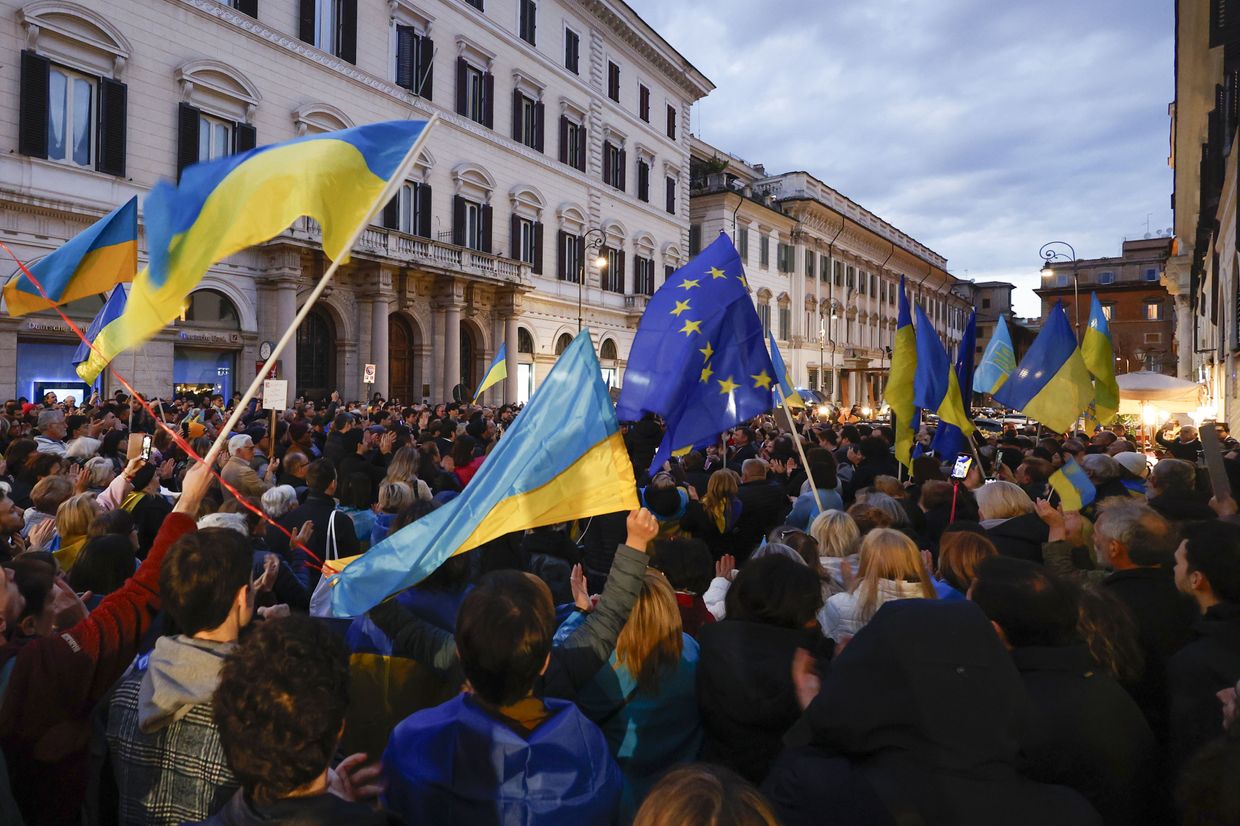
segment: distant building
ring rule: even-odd
[[[1176,326],[1171,297],[1161,280],[1171,248],[1172,238],[1162,237],[1124,241],[1121,256],[1050,263],[1043,271],[1040,288],[1035,291],[1041,299],[1043,319],[1061,300],[1079,339],[1088,326],[1092,294],[1096,293],[1108,319],[1115,349],[1117,374],[1145,370],[1175,375],[1177,358]]]

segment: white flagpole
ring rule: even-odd
[[[329,266],[295,317],[291,325],[276,344],[266,362],[260,370],[220,431],[204,459],[204,463],[211,466],[246,406],[256,395],[272,366],[278,359],[331,280],[343,259],[350,251],[375,214],[383,208],[404,181],[405,176],[422,148],[428,134],[440,117],[436,113],[431,115],[424,128],[407,153],[370,210],[353,231],[343,251]]]

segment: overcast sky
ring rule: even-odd
[[[1082,258],[1118,255],[1123,238],[1143,237],[1148,228],[1157,235],[1171,225],[1167,106],[1173,97],[1173,1],[1163,0],[1039,0],[1033,3],[971,0],[630,0],[629,4],[719,87],[694,108],[692,130],[707,142],[775,172],[804,169],[946,257],[954,275],[980,280],[1000,279],[1017,283],[1016,312],[1024,316],[1040,314],[1036,295],[1039,246],[1050,240],[1068,240]]]

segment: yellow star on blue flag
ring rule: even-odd
[[[649,301],[632,346],[617,412],[621,420],[634,421],[651,412],[663,417],[667,429],[650,468],[653,473],[678,449],[717,438],[721,432],[773,408],[773,387],[777,373],[765,346],[763,328],[746,285],[739,256],[729,237],[723,233],[685,266],[672,274]],[[684,290],[692,290],[692,317],[678,318],[676,310],[684,300]]]

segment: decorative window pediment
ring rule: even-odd
[[[219,61],[204,58],[184,64],[175,71],[174,76],[181,88],[181,100],[207,112],[241,123],[252,123],[256,107],[261,100],[261,95],[255,85],[240,72]]]
[[[26,5],[17,14],[19,22],[26,31],[26,48],[76,68],[120,79],[124,65],[132,53],[132,48],[122,33],[100,14],[76,3],[47,0]]]

